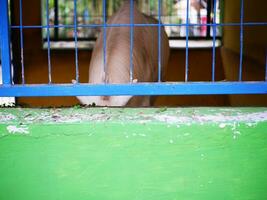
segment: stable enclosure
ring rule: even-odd
[[[84,30],[103,29],[104,15],[97,24],[90,24],[88,20],[79,18],[79,9],[77,15],[72,14],[73,20],[64,25],[64,20],[56,20],[55,13],[53,7],[57,1],[43,1],[39,0],[32,2],[15,0],[10,2],[10,27],[7,21],[8,12],[1,12],[2,43],[2,60],[3,74],[6,86],[0,88],[2,96],[20,96],[16,99],[19,104],[31,106],[68,106],[78,104],[77,100],[73,97],[55,98],[26,98],[22,96],[64,96],[91,95],[98,91],[101,95],[126,94],[144,95],[148,94],[157,95],[169,95],[157,97],[154,106],[200,105],[204,106],[255,105],[266,105],[266,95],[229,95],[230,94],[266,94],[266,23],[267,19],[264,13],[267,6],[265,1],[254,3],[250,1],[206,1],[209,5],[206,19],[195,22],[186,11],[194,10],[190,3],[177,14],[185,16],[180,21],[170,20],[174,12],[166,19],[166,13],[171,7],[166,6],[170,1],[159,1],[144,1],[148,2],[155,2],[153,16],[162,19],[164,23],[154,24],[154,26],[176,27],[185,28],[185,35],[180,32],[170,38],[184,44],[184,48],[172,48],[165,82],[149,84],[125,84],[117,89],[118,86],[103,85],[96,89],[89,85],[85,85],[88,79],[88,72],[91,50],[80,47],[84,39],[77,36]],[[54,42],[53,33],[63,31],[72,29],[71,35],[65,40],[75,43],[76,39],[78,44],[71,49],[67,46],[60,48],[44,48]],[[195,27],[210,33],[210,48],[192,48],[192,43],[200,41],[201,37],[192,36]],[[14,69],[13,86],[11,76],[11,60],[8,42],[12,42],[12,62]],[[72,1],[73,14],[74,8],[78,9],[83,1]],[[81,84],[71,85],[71,80],[78,77]],[[103,7],[112,1],[103,1],[97,3]],[[2,7],[3,11],[7,11],[7,3],[3,0]],[[216,36],[217,31],[221,29],[221,36]],[[110,92],[109,87],[120,92]],[[23,89],[28,87],[31,95]],[[98,14],[105,11],[99,8]],[[45,13],[51,14],[46,18]],[[187,96],[173,96],[178,94]],[[142,91],[143,86],[148,88]],[[52,33],[47,35],[47,30]],[[221,45],[216,44],[221,40]],[[107,11],[107,17],[111,11]],[[218,96],[215,94],[227,94]],[[107,28],[117,28],[112,26]],[[216,16],[214,20],[212,16]]]
[[[0,199],[10,200],[57,199],[97,199],[101,200],[108,199],[124,200],[131,199],[252,199],[267,199],[267,194],[267,109],[267,14],[267,2],[263,0],[254,1],[246,0],[229,1],[217,0],[126,0],[129,4],[129,23],[108,23],[108,19],[123,5],[124,0],[0,0],[0,36],[1,64],[0,97],[11,97],[16,99],[16,108],[0,108]],[[117,84],[105,82],[98,84],[88,83],[88,71],[93,49],[97,44],[96,40],[103,32],[102,49],[104,68],[107,60],[107,32],[120,28],[129,28],[129,52],[129,81]],[[133,60],[135,50],[134,36],[140,29],[154,27],[157,43],[154,49],[158,56],[156,68],[157,81],[145,82],[136,81]],[[144,96],[155,96],[152,108],[135,108],[85,107],[80,105],[75,96],[102,96],[106,98],[123,95]],[[166,30],[170,47],[169,62],[165,76],[161,73],[163,44],[161,37]],[[135,23],[135,16],[133,10],[137,7],[143,13],[156,19],[154,23]],[[180,106],[194,106],[186,109]]]

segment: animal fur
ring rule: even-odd
[[[105,83],[114,84],[120,84],[129,83],[130,79],[130,27],[108,27],[106,30],[106,76],[104,71],[103,54],[103,30],[97,40],[93,51],[89,69],[89,83],[94,84],[101,84]],[[134,67],[133,78],[136,82],[156,82],[158,77],[158,27],[146,26],[148,27],[134,27],[133,66]],[[133,96],[82,96],[77,97],[81,103],[89,105],[94,103],[98,106],[151,106],[151,97],[147,96],[131,97]],[[107,24],[130,24],[130,1],[125,1],[121,7],[107,22]],[[167,34],[162,26],[161,33],[161,54],[162,78],[164,79],[169,57],[169,44]],[[133,8],[134,24],[158,24],[157,20],[140,12],[137,7],[136,1]]]

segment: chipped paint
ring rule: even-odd
[[[15,118],[17,117],[9,113],[1,112],[0,113],[0,122],[7,122],[13,120],[17,119]]]
[[[27,126],[23,125],[19,126],[14,125],[11,125],[7,126],[7,131],[12,134],[29,134],[29,131]]]
[[[146,109],[142,108],[142,112],[138,109],[124,109],[108,108],[86,108],[54,109],[20,109],[19,114],[14,111],[17,109],[1,109],[0,116],[0,123],[23,122],[23,124],[42,123],[68,123],[97,122],[115,121],[121,123],[122,125],[126,123],[137,123],[145,125],[147,123],[163,123],[169,126],[174,124],[178,129],[181,125],[192,126],[193,124],[216,123],[221,128],[225,128],[228,126],[232,126],[236,128],[235,122],[245,122],[248,126],[252,126],[259,122],[267,121],[267,112],[266,108],[254,108],[256,109],[240,108],[227,109],[225,108],[212,109],[206,108],[181,108],[167,109],[163,111],[159,109]]]

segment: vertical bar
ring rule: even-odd
[[[54,34],[55,34],[54,36],[56,41],[58,41],[59,37],[59,27],[58,29],[57,25],[59,25],[59,15],[58,17],[59,13],[58,4],[58,0],[54,0],[54,4],[55,8],[54,13],[55,11],[54,18],[54,24],[57,26],[54,28]]]
[[[188,49],[189,51],[188,47],[189,31],[189,1],[191,0],[187,0],[186,15],[186,58],[185,73],[185,82],[189,81],[188,80],[188,70],[189,72],[188,67],[188,52],[189,54]]]
[[[20,30],[14,30],[13,31],[11,27],[11,25],[16,23],[17,21],[15,16],[11,14],[13,10],[14,12],[15,10],[15,3],[17,6],[18,2],[19,1],[8,1],[9,3],[9,13],[10,11],[9,17],[10,30],[13,32],[10,32],[10,44],[12,44],[12,48],[11,52],[12,56],[11,61],[11,70],[12,84],[17,84],[22,82],[21,77],[21,56],[20,39],[19,41],[20,35]],[[1,57],[0,59],[1,61]]]
[[[243,68],[242,70],[243,60],[243,43],[244,29],[243,25],[244,19],[244,0],[240,0],[240,8],[241,6],[240,11],[240,56],[239,71],[239,76],[238,80],[241,81],[242,81],[242,72]]]
[[[172,4],[173,0],[169,0],[168,12],[169,20],[169,24],[172,24],[172,18],[173,12],[173,8]]]
[[[52,83],[51,72],[51,56],[50,41],[50,30],[49,15],[49,0],[46,0],[46,20],[47,24],[46,28],[47,30],[47,40],[48,50],[47,48],[48,54],[48,83],[50,84]]]
[[[216,81],[215,80],[215,72],[216,52],[215,44],[216,40],[216,33],[217,35],[216,30],[217,26],[216,21],[216,1],[218,0],[214,0],[213,3],[213,15],[214,13],[213,20],[213,42],[212,57],[212,82]]]
[[[114,0],[112,0],[112,13],[115,13],[116,7]]]
[[[107,76],[106,61],[106,31],[107,27],[106,22],[106,0],[102,0],[103,14],[102,12],[103,18],[103,64],[105,76],[105,83],[107,83]]]
[[[151,9],[152,11],[151,7],[151,3],[152,5],[153,1],[149,1],[149,16],[153,15],[152,14]]]
[[[130,0],[130,81],[132,84],[133,80],[133,53],[134,37],[134,10],[133,12],[134,6],[134,0]]]
[[[20,8],[20,46],[21,62],[21,72],[22,84],[25,84],[24,66],[24,47],[23,32],[23,19],[22,14],[23,16],[22,4],[22,0],[20,0],[19,4]]]
[[[10,44],[9,25],[8,4],[8,1],[6,0],[0,0],[0,24],[0,43],[2,67],[2,74],[3,84],[9,85],[10,83],[11,85],[11,63],[10,48]]]
[[[266,49],[266,53],[265,64],[265,81],[267,81],[267,51]]]
[[[67,15],[66,10],[67,6],[65,6],[63,15],[64,25],[68,24],[67,23]],[[63,28],[64,33],[64,37],[66,37],[67,33],[66,28]],[[67,1],[63,0],[64,5],[67,3],[65,2]]]
[[[207,0],[207,24],[210,24],[211,22],[211,4],[212,0]],[[207,26],[206,38],[210,38],[210,28],[211,30],[210,26]]]
[[[158,82],[161,82],[161,0],[158,0]]]
[[[76,79],[76,83],[79,83],[79,73],[78,58],[78,41],[77,26],[77,0],[74,0],[74,31],[75,47],[75,65]]]

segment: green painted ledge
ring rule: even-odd
[[[30,109],[12,108],[10,109],[0,109],[0,200],[119,200],[173,200],[184,199],[188,200],[227,199],[247,199],[256,200],[267,199],[267,108],[204,108],[140,109],[90,108],[50,109]]]

